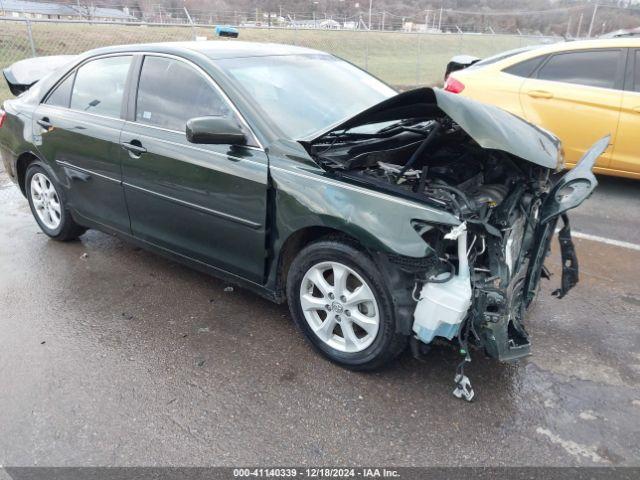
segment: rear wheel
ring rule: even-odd
[[[290,309],[295,322],[315,348],[332,361],[348,368],[359,370],[371,370],[382,366],[400,353],[406,344],[406,336],[397,333],[392,300],[380,271],[366,253],[352,245],[338,241],[321,241],[304,248],[292,262],[287,281],[287,293]]]
[[[86,230],[74,221],[66,206],[64,198],[60,193],[60,189],[55,183],[51,174],[38,162],[34,162],[28,167],[25,177],[25,190],[33,216],[43,232],[52,238],[61,241],[72,240],[83,234]]]

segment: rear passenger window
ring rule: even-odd
[[[537,78],[596,87],[614,88],[621,54],[619,50],[599,50],[597,51],[580,51],[553,55],[538,71]]]
[[[45,102],[45,104],[54,106],[58,106],[68,108],[70,103],[71,94],[71,90],[73,85],[74,75],[75,72],[71,74],[54,89]]]
[[[72,93],[71,104],[72,109],[116,118],[120,117],[123,96],[131,59],[131,56],[119,56],[98,59],[89,62],[80,67],[77,71]]]
[[[540,64],[546,56],[540,56],[520,62],[503,69],[503,72],[514,75],[527,78],[531,76],[531,75]]]
[[[136,107],[136,122],[178,131],[184,132],[188,119],[204,116],[220,116],[227,115],[229,111],[224,100],[203,75],[184,62],[163,57],[146,56],[144,60],[140,76]]]

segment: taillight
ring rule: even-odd
[[[3,125],[6,117],[6,113],[5,111],[0,109],[0,127],[1,129]]]
[[[443,89],[449,92],[457,94],[462,92],[463,91],[465,87],[463,83],[451,76],[449,76],[446,81]]]

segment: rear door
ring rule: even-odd
[[[622,105],[617,137],[615,142],[614,151],[610,168],[620,171],[640,174],[640,49],[630,49],[627,70],[625,89],[623,93]]]
[[[41,153],[51,164],[64,188],[69,205],[82,217],[125,233],[130,233],[128,215],[121,183],[121,149],[119,143],[120,132],[124,124],[121,114],[126,86],[132,59],[132,55],[115,55],[88,60],[69,74],[56,85],[35,112],[34,134]]]
[[[185,127],[188,119],[201,116],[220,115],[232,116],[242,125],[242,118],[212,79],[196,65],[176,57],[149,54],[142,59],[136,96],[131,100],[127,122],[122,133],[123,179],[133,235],[143,240],[181,255],[261,283],[264,275],[267,184],[268,161],[266,155],[247,127],[248,146],[191,144],[186,140]]]
[[[622,85],[624,74],[625,49],[607,49],[583,50],[556,53],[549,56],[522,85],[520,97],[526,119],[554,133],[562,141],[567,164],[574,165],[597,139],[609,134],[615,140],[622,99]],[[610,164],[611,149],[609,149],[596,162],[597,167],[606,167]]]

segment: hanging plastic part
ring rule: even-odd
[[[461,331],[458,337],[460,348],[460,354],[464,356],[464,360],[460,362],[456,369],[456,373],[454,377],[454,381],[456,385],[453,394],[456,398],[463,399],[469,402],[473,400],[475,394],[469,379],[464,373],[464,365],[471,362],[471,357],[468,348],[468,338],[472,324],[473,318],[469,318],[465,326]]]
[[[446,338],[450,340],[459,335],[464,320],[471,305],[472,292],[467,254],[467,238],[466,223],[462,223],[446,234],[446,238],[458,241],[458,273],[454,275],[453,268],[451,272],[444,272],[427,280],[421,289],[414,315],[414,320],[412,328],[419,340],[429,345],[436,336]]]
[[[558,234],[563,265],[562,270],[561,287],[551,293],[559,299],[564,297],[579,281],[579,269],[577,257],[571,236],[571,232],[569,220],[566,213],[561,216],[564,225]]]
[[[475,395],[473,388],[469,379],[464,373],[464,366],[467,362],[471,362],[471,357],[467,349],[461,347],[461,353],[464,352],[465,358],[457,367],[454,379],[456,386],[453,392],[453,395],[458,398],[471,402]]]
[[[460,399],[463,399],[469,402],[473,400],[475,394],[468,377],[464,375],[457,374],[455,377],[456,387],[453,392],[453,395]]]

